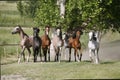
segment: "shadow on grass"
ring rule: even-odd
[[[108,61],[104,62],[99,63],[101,64],[113,64],[117,62],[114,61]]]

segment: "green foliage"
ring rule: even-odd
[[[86,28],[87,29],[93,29],[94,26],[97,30],[109,29],[112,28],[114,32],[115,31],[120,31],[120,26],[119,28],[120,22],[120,16],[119,18],[120,10],[120,1],[118,0],[66,0],[65,7],[65,18],[63,19],[60,18],[60,10],[58,5],[56,5],[57,1],[58,0],[39,0],[35,1],[31,0],[29,1],[23,1],[24,9],[22,9],[22,5],[21,8],[23,11],[23,13],[25,12],[26,14],[24,15],[27,15],[33,18],[37,26],[42,26],[49,25],[54,26],[58,25],[58,22],[62,24],[60,25],[64,27],[62,28],[70,28],[72,29],[82,25],[83,21],[85,21],[89,18],[91,18],[91,20]],[[20,7],[20,3],[18,6]]]
[[[17,6],[16,2],[18,1],[13,1],[10,3],[9,3],[5,1],[0,1],[0,26],[3,27],[13,27],[18,24],[19,24],[26,27],[33,27],[34,26],[33,19],[26,17],[21,17],[19,11],[17,10]]]
[[[40,6],[37,10],[35,20],[37,25],[42,26],[48,25],[55,26],[57,25],[57,23],[59,20],[60,19],[58,6],[56,4],[56,0],[47,0],[49,1],[44,0],[40,0],[40,4],[39,2]]]
[[[20,13],[21,16],[24,16],[22,15],[33,18],[35,17],[35,13],[37,9],[39,6],[38,0],[34,0],[24,1],[21,1],[21,0],[17,2],[17,8]]]

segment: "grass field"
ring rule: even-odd
[[[4,65],[1,65],[1,75],[3,76],[2,78],[6,76],[6,78],[13,78],[17,75],[21,75],[21,77],[17,77],[17,78],[21,78],[21,79],[22,80],[22,78],[26,78],[24,79],[27,80],[54,80],[71,79],[119,79],[120,77],[120,62],[104,62],[100,64],[96,65],[95,64],[91,64],[89,61],[85,61],[77,63],[78,62],[64,62],[66,61],[59,63],[55,62],[41,63],[40,62],[36,63],[31,62],[29,63],[24,63],[18,64],[16,63]],[[14,75],[14,77],[10,77],[9,75]],[[13,80],[15,79],[11,79],[9,80]]]
[[[0,46],[0,50],[1,68],[1,80],[53,80],[72,79],[120,79],[120,62],[118,61],[112,61],[106,62],[102,61],[101,64],[96,65],[91,63],[89,62],[91,61],[83,61],[78,63],[76,62],[72,62],[62,61],[61,63],[53,62],[41,63],[39,62],[35,63],[31,62],[34,60],[30,59],[32,60],[28,63],[24,62],[20,63],[22,64],[17,64],[17,56],[20,51],[21,50],[19,46]],[[20,16],[18,12],[16,7],[16,3],[6,3],[6,1],[0,1],[0,45],[11,44],[17,44],[20,42],[20,38],[18,34],[14,35],[11,34],[12,29],[18,24],[22,25],[24,27],[30,27],[28,28],[24,28],[24,31],[29,35],[33,35],[32,27],[34,27],[34,23],[33,23],[32,19],[23,17]],[[120,40],[120,34],[116,32],[117,33],[113,33],[110,31],[103,36],[103,42],[108,43],[114,41]],[[82,35],[80,40],[82,44],[82,48],[86,48],[87,47],[88,39],[88,34],[86,33],[83,35]],[[41,36],[43,34],[43,30],[42,29],[39,35]],[[24,52],[27,53],[27,51]]]
[[[95,65],[96,64],[92,64],[88,61],[83,61],[78,63],[74,62],[70,62],[63,61],[60,63],[54,62],[42,63],[42,64],[39,62],[35,63],[31,62],[27,63],[22,62],[21,64],[17,64],[17,54],[20,52],[20,47],[18,46],[12,46],[14,47],[8,46],[2,46],[1,48],[0,46],[1,64],[1,72],[2,80],[17,80],[18,78],[21,80],[53,80],[70,79],[110,79],[119,79],[120,77],[120,62],[118,61],[111,62],[113,61],[106,62],[102,61],[101,64]],[[0,27],[0,44],[15,43],[19,43],[20,39],[18,34],[14,35],[11,34],[11,32],[13,28],[6,28],[2,27],[1,29]],[[103,40],[108,41],[108,42],[113,41],[113,40],[109,40],[111,37],[115,39],[114,40],[119,40],[119,33],[114,33],[110,32],[103,36]],[[84,44],[86,44],[88,36],[85,33],[81,38],[81,42]],[[32,28],[24,28],[24,30],[28,35],[32,35]],[[5,55],[3,49],[5,48],[6,50]],[[17,47],[19,49],[18,52],[16,51]],[[41,35],[44,33],[42,32],[39,34]],[[33,61],[32,58],[31,61]],[[25,53],[27,53],[26,51]],[[112,34],[114,35],[111,35]]]
[[[22,25],[23,26],[30,27],[35,26],[34,21],[33,23],[33,19],[26,17],[21,17],[17,9],[17,3],[16,5],[17,1],[8,2],[6,1],[0,1],[0,26],[3,27],[3,26],[6,27],[13,27],[18,24]]]

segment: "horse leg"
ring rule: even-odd
[[[76,49],[74,49],[74,53],[75,63],[76,61]]]
[[[35,63],[37,59],[36,55],[37,57],[37,52],[36,48],[33,48],[33,50],[34,54],[33,52],[34,57],[34,61]]]
[[[41,52],[41,48],[40,46],[39,51],[40,60],[42,63],[42,56]]]
[[[47,61],[47,49],[45,48],[43,48],[44,60],[46,63]]]
[[[92,55],[92,51],[93,50],[89,49],[89,56],[91,60],[91,62],[93,62]]]
[[[80,53],[80,57],[79,59],[81,62],[82,55],[82,51],[83,50],[79,49]]]
[[[99,49],[95,50],[95,55],[96,53],[95,57],[95,61],[97,62],[94,63],[98,64],[99,62],[98,50]]]
[[[29,62],[29,57],[30,59],[31,52],[30,48],[27,48],[29,54],[27,58],[27,62]]]
[[[59,53],[58,57],[59,55],[59,63],[61,61],[61,57],[62,47],[60,47],[58,53]]]
[[[18,57],[18,65],[20,63],[22,55],[25,56],[25,55],[22,54],[24,54],[25,46],[24,47],[23,45],[22,50]],[[26,57],[24,57],[24,58],[25,58]]]
[[[77,49],[76,51],[77,57],[77,61],[80,62],[79,58],[79,54]]]
[[[48,46],[48,60],[50,63],[50,46]]]
[[[59,59],[59,48],[57,46],[56,53],[56,61],[60,60]]]
[[[23,59],[25,63],[25,53],[23,51]]]
[[[57,59],[57,50],[55,46],[54,48],[55,52],[55,56],[54,60],[56,63]]]
[[[69,63],[71,60],[71,48],[69,48]]]

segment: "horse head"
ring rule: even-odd
[[[62,32],[60,27],[57,27],[56,30],[56,35],[62,39]]]
[[[89,40],[91,41],[92,40],[96,41],[96,36],[95,32],[91,31],[90,33],[89,31]]]
[[[50,29],[50,28],[51,27],[47,26],[45,28],[45,32],[48,36]]]
[[[38,36],[40,29],[36,27],[34,27],[33,30],[33,34],[34,36]]]
[[[22,32],[22,29],[20,25],[18,25],[13,29],[12,34],[20,33],[21,30]]]

